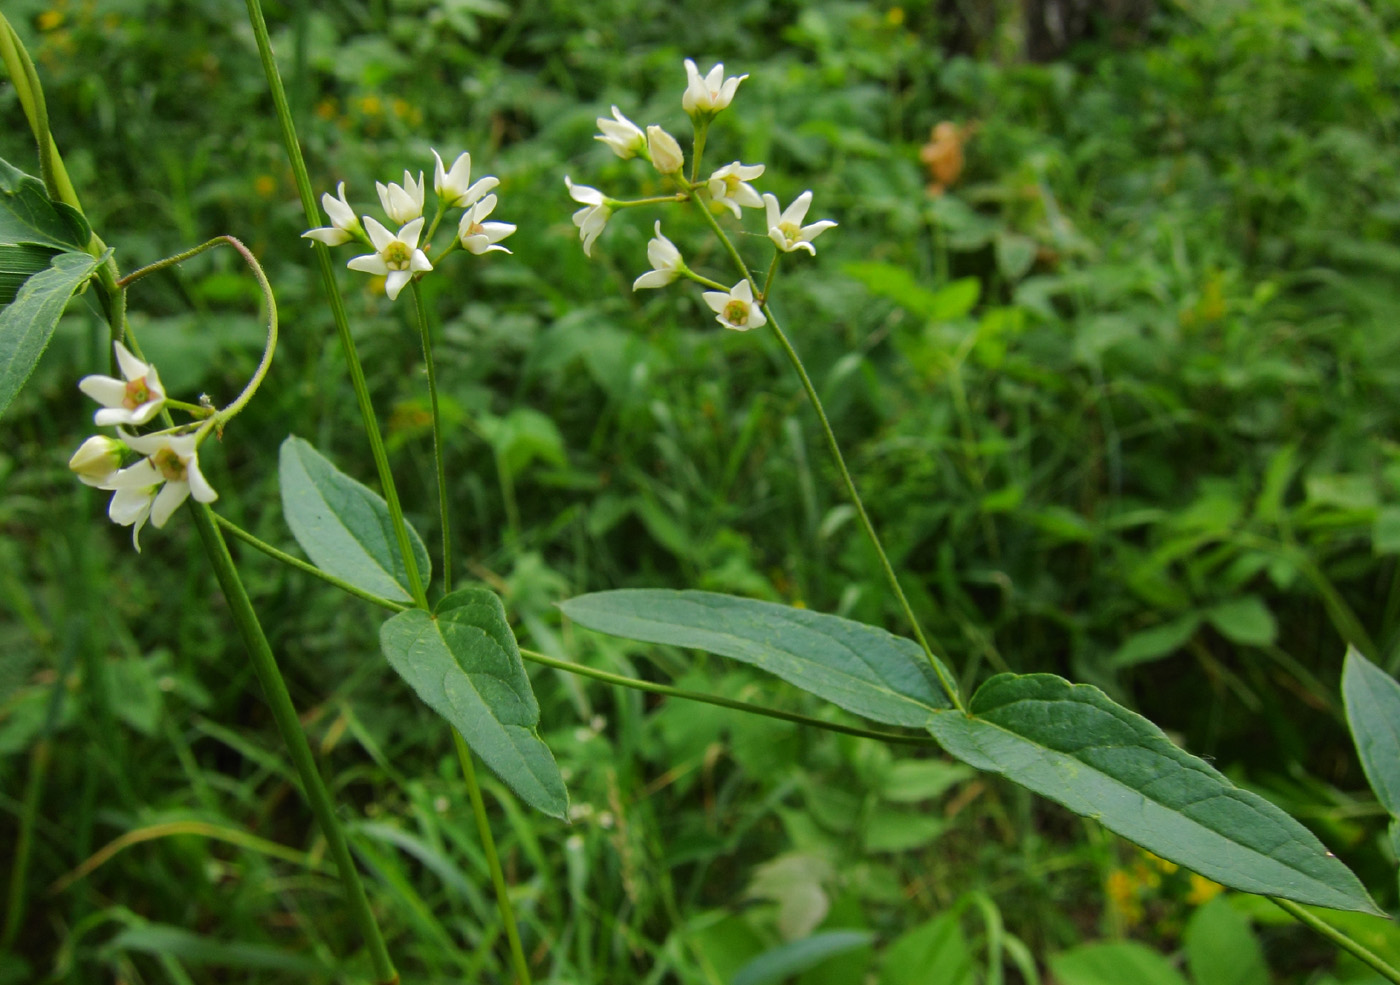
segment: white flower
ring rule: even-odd
[[[193,434],[178,435],[160,434],[137,436],[119,432],[128,446],[147,457],[134,465],[115,473],[100,487],[115,492],[109,506],[109,517],[121,526],[134,525],[133,542],[139,552],[139,532],[148,517],[157,528],[163,527],[179,506],[192,494],[198,502],[207,503],[217,500],[217,494],[200,472],[197,459],[196,438]]]
[[[94,420],[98,426],[127,424],[138,425],[148,422],[161,408],[165,400],[165,394],[154,367],[139,360],[120,342],[114,342],[114,352],[124,380],[95,374],[84,377],[78,384],[82,392],[102,404],[105,408],[96,412]]]
[[[435,161],[434,188],[445,207],[469,208],[500,183],[498,178],[489,176],[482,178],[474,184],[470,184],[471,168],[470,154],[465,152],[458,156],[450,170],[445,169],[440,156],[433,150]]]
[[[690,58],[684,61],[688,82],[682,101],[685,112],[693,117],[699,115],[712,116],[727,107],[732,100],[739,85],[748,75],[723,79],[723,63],[716,63],[706,76],[701,77],[695,64]]]
[[[737,218],[741,216],[740,206],[754,208],[763,207],[763,199],[748,183],[762,175],[765,168],[762,164],[747,166],[735,161],[716,170],[706,182],[712,201],[729,207]]]
[[[638,155],[646,145],[646,137],[637,126],[621,114],[617,106],[613,105],[611,109],[614,120],[598,117],[596,121],[602,133],[594,138],[603,142],[625,161]]]
[[[399,225],[406,224],[422,215],[425,187],[422,171],[415,183],[410,173],[405,169],[403,185],[393,184],[385,185],[376,181],[376,188],[386,215]]]
[[[751,287],[747,280],[741,280],[729,292],[713,291],[704,292],[703,297],[706,302],[717,314],[716,320],[726,328],[742,331],[760,327],[766,324],[766,318],[755,302]]]
[[[372,217],[366,216],[363,221],[376,253],[352,258],[347,265],[350,269],[385,276],[386,294],[391,301],[395,299],[416,273],[429,271],[433,269],[425,254],[417,246],[424,222],[421,216],[404,225],[395,236]]]
[[[652,125],[647,127],[647,143],[649,155],[656,170],[662,174],[674,174],[681,171],[685,165],[683,153],[676,139],[659,126]]]
[[[310,238],[324,243],[329,246],[340,245],[357,237],[361,230],[360,222],[345,197],[345,181],[338,184],[338,200],[328,192],[323,194],[322,203],[333,224],[328,227],[318,227],[302,234],[302,238]]]
[[[120,442],[105,436],[94,436],[87,439],[70,459],[69,467],[84,484],[99,487],[113,476],[121,466],[123,452],[126,446]]]
[[[654,269],[640,276],[634,283],[633,290],[662,287],[671,283],[685,271],[686,267],[679,251],[671,241],[661,233],[659,219],[655,223],[655,237],[648,242],[647,249],[648,258]]]
[[[467,251],[477,255],[493,251],[512,252],[505,247],[496,245],[499,241],[512,234],[517,228],[514,224],[482,221],[492,212],[497,203],[497,195],[491,194],[475,204],[462,216],[459,226],[459,237],[463,246]]]
[[[780,216],[778,199],[772,194],[763,194],[769,238],[784,252],[791,252],[796,249],[804,249],[814,256],[816,250],[810,241],[827,229],[838,225],[832,220],[822,220],[805,226],[801,225],[813,199],[811,190],[800,194]]]
[[[574,185],[567,175],[565,181],[571,197],[585,206],[573,214],[572,221],[579,229],[585,255],[590,257],[592,245],[605,226],[612,213],[608,201],[599,190],[588,186]]]

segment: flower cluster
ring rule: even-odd
[[[181,428],[144,435],[129,434],[121,425],[138,426],[148,423],[163,407],[167,399],[155,367],[138,359],[119,341],[113,344],[121,379],[93,374],[79,381],[79,389],[104,406],[94,414],[98,426],[117,426],[118,440],[100,435],[87,438],[68,463],[81,482],[114,493],[109,505],[109,518],[122,526],[133,526],[133,544],[139,552],[139,534],[147,519],[160,529],[191,494],[198,502],[213,502],[218,496],[199,470],[197,447],[207,429],[185,434]],[[128,451],[142,456],[133,465],[121,467]]]
[[[405,169],[402,183],[375,183],[382,210],[397,232],[370,216],[358,217],[345,196],[345,182],[338,183],[337,196],[323,194],[322,203],[332,225],[309,230],[302,235],[332,247],[353,241],[372,247],[372,252],[351,258],[346,265],[351,269],[383,277],[385,294],[394,301],[409,282],[435,269],[427,254],[433,237],[447,210],[463,209],[454,239],[438,256],[438,261],[459,247],[473,255],[510,251],[499,243],[517,229],[513,224],[487,220],[497,204],[497,195],[490,194],[500,181],[490,176],[471,182],[471,154],[462,152],[448,169],[434,149],[434,189],[438,201],[435,216],[424,234],[426,182],[421,170],[416,179]]]
[[[764,231],[777,250],[763,293],[731,247],[726,250],[737,259],[743,278],[729,289],[689,269],[676,245],[662,233],[659,220],[646,251],[653,268],[635,279],[632,289],[661,288],[682,277],[715,289],[703,293],[704,302],[715,312],[717,322],[727,328],[744,331],[766,325],[765,296],[781,256],[800,250],[815,255],[814,239],[837,223],[826,219],[803,225],[812,201],[812,191],[803,192],[784,210],[773,194],[760,194],[751,184],[765,173],[765,165],[734,161],[701,178],[700,160],[711,121],[730,105],[747,75],[725,78],[723,64],[716,64],[703,76],[692,59],[683,62],[688,80],[680,102],[695,131],[690,172],[686,177],[685,155],[677,140],[658,125],[640,127],[624,116],[616,105],[611,108],[612,118],[598,118],[599,134],[595,137],[623,160],[642,157],[677,187],[674,194],[635,200],[614,199],[595,188],[564,180],[570,196],[582,206],[572,215],[588,257],[612,215],[619,209],[649,205],[696,203],[718,235],[727,238],[714,219],[714,212],[726,209],[742,223],[745,209],[762,210]]]

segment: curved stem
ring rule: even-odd
[[[349,909],[370,952],[376,978],[381,985],[390,985],[399,981],[353,860],[328,791],[322,779],[283,678],[211,510],[206,504],[191,502],[191,514],[265,696],[297,772],[307,800],[320,827],[349,898]]]
[[[959,711],[965,710],[956,685],[934,653],[919,621],[915,615],[870,518],[848,468],[819,396],[800,358],[765,300],[761,307],[773,331],[795,371],[817,416],[831,455],[838,469],[850,500],[855,508],[868,538],[876,552],[887,581],[918,641],[925,653],[946,695]],[[702,201],[698,209],[757,296],[760,292],[751,272],[729,238]]]
[[[937,746],[937,742],[930,736],[906,735],[839,724],[765,706],[641,680],[553,658],[538,652],[519,648],[523,658],[545,666],[612,684],[650,693],[708,704],[850,735],[896,744],[927,746]]]
[[[397,612],[406,610],[412,606],[375,595],[267,543],[221,515],[211,511],[215,522],[228,533],[267,555],[295,569],[320,579],[348,593],[378,606]]]
[[[430,401],[435,464],[439,500],[442,546],[443,590],[445,594],[452,591],[451,540],[444,458],[443,442],[434,361],[432,353],[431,334],[419,284],[415,278],[411,283],[427,371],[427,379]]]
[[[482,794],[476,778],[472,753],[458,731],[452,728],[453,739],[471,800],[478,830],[487,859],[499,910],[504,924],[518,985],[530,985],[531,979],[528,966],[520,940],[512,905],[509,900],[508,889],[490,826]]]
[[[1351,954],[1389,980],[1400,985],[1400,972],[1382,958],[1337,928],[1321,919],[1302,906],[1289,900],[1273,897],[1266,897],[1301,923],[1306,925],[1341,949]]]
[[[343,301],[337,286],[327,246],[314,240],[313,248],[316,255],[327,297],[361,412],[362,420],[391,517],[396,539],[405,567],[411,594],[419,607],[428,609],[426,594],[411,546],[397,491],[363,371],[349,327]],[[274,103],[288,157],[310,228],[318,226],[321,221],[283,86],[274,59],[260,0],[245,0],[263,68]]]

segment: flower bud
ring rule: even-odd
[[[69,467],[83,483],[93,486],[100,486],[107,482],[121,466],[123,453],[127,447],[121,442],[101,435],[91,437],[84,442],[70,460]]]
[[[673,174],[681,171],[684,166],[684,157],[677,140],[659,126],[652,125],[647,127],[647,140],[649,155],[654,166],[661,174]]]

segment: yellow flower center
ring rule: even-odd
[[[792,222],[781,222],[777,227],[785,239],[790,245],[801,240],[801,230],[800,226]]]
[[[385,247],[381,255],[387,266],[393,270],[402,270],[409,269],[411,258],[411,251],[405,243],[396,240]]]
[[[123,406],[129,410],[133,410],[150,400],[150,395],[145,376],[126,382]]]
[[[184,481],[187,476],[186,463],[172,449],[165,447],[157,451],[151,458],[152,463],[167,481]]]
[[[733,325],[745,325],[749,319],[750,309],[748,303],[737,299],[732,299],[725,305],[723,316],[727,322]]]

